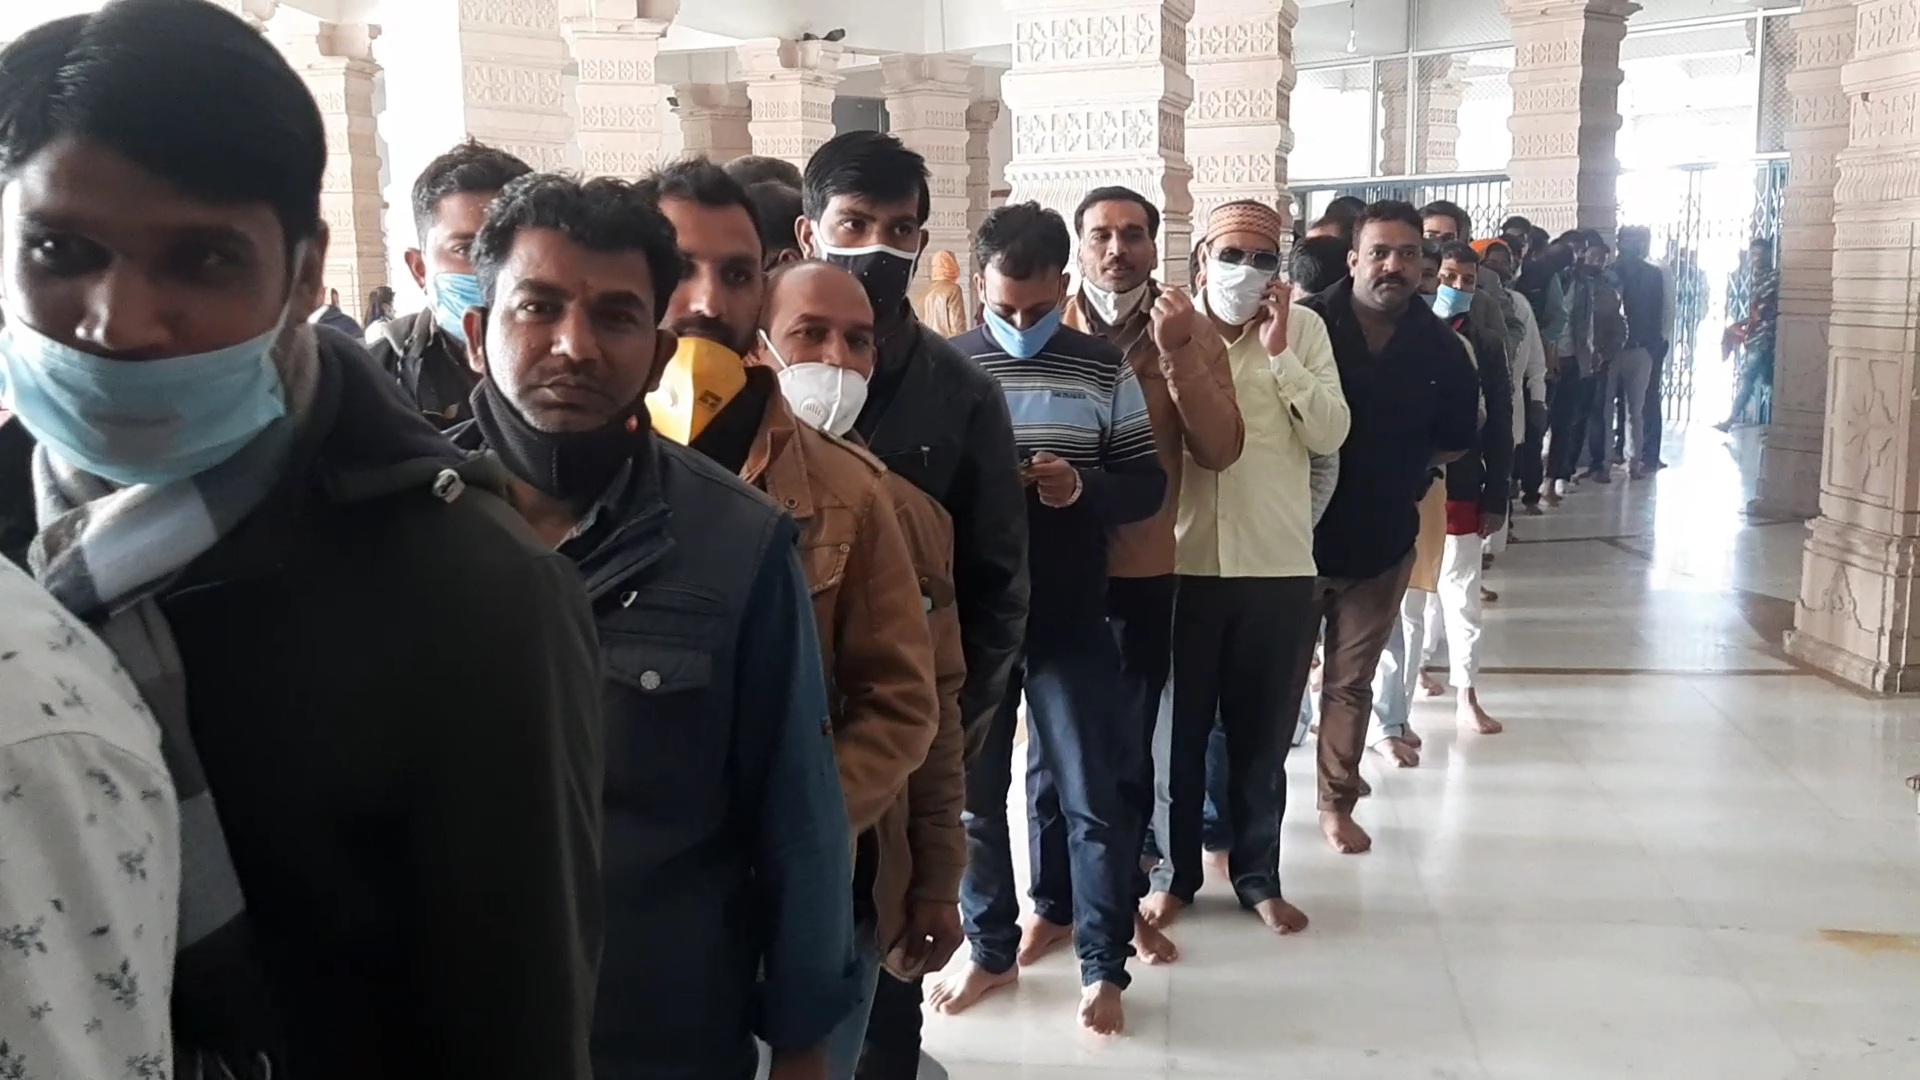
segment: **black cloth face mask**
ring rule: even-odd
[[[570,503],[591,500],[604,492],[622,466],[640,451],[651,432],[643,397],[604,425],[587,431],[558,433],[542,431],[532,426],[500,392],[492,378],[483,378],[470,397],[474,420],[487,445],[497,453],[512,474],[547,495]]]
[[[826,260],[844,268],[858,279],[867,293],[877,318],[885,320],[906,302],[917,265],[918,255],[882,245],[853,248],[841,248],[823,244],[821,248]]]

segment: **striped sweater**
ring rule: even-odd
[[[1029,531],[1032,590],[1030,622],[1043,623],[1079,618],[1105,618],[1107,530],[1152,517],[1161,507],[1167,479],[1157,457],[1146,401],[1133,371],[1116,347],[1097,337],[1062,327],[1038,356],[1028,359],[1011,358],[981,328],[955,339],[954,344],[992,377],[1005,393],[1020,456],[1048,452],[1069,462],[1080,471],[1084,492],[1073,505],[1057,509],[1044,507],[1029,491]]]

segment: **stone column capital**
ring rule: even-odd
[[[971,94],[972,57],[965,54],[891,54],[881,58],[883,77],[889,95],[911,93],[936,93]]]
[[[673,85],[673,93],[677,102],[676,112],[683,117],[693,117],[716,112],[736,112],[744,114],[752,107],[745,85],[741,83],[678,83]]]
[[[671,24],[679,14],[680,0],[561,0],[559,11],[563,22],[602,22],[613,23],[648,22]]]
[[[764,38],[743,42],[736,46],[736,52],[751,81],[816,81],[830,85],[842,80],[837,70],[845,49],[840,43],[817,40],[800,41],[776,38]]]
[[[1503,10],[1515,31],[1524,25],[1550,24],[1577,18],[1587,18],[1618,23],[1623,29],[1628,18],[1642,9],[1643,4],[1630,0],[1503,0]]]
[[[214,5],[237,15],[257,29],[263,29],[268,21],[276,14],[279,6],[278,0],[208,0]]]
[[[970,103],[966,111],[966,121],[969,132],[989,132],[998,121],[1003,105],[998,99],[975,101]]]

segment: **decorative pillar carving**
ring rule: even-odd
[[[1516,65],[1510,79],[1514,94],[1509,212],[1526,216],[1552,234],[1581,226],[1611,232],[1617,224],[1617,183],[1619,168],[1615,150],[1619,128],[1618,93],[1623,76],[1618,59],[1628,17],[1641,6],[1628,0],[1503,0],[1516,46]]]
[[[770,38],[747,41],[736,47],[746,74],[747,93],[752,103],[751,135],[754,154],[786,160],[803,169],[813,153],[835,134],[832,111],[836,88],[843,78],[837,71],[843,51],[841,44],[819,40],[798,41]]]
[[[971,281],[969,213],[969,112],[971,57],[963,54],[901,55],[882,57],[890,131],[905,145],[926,158],[929,173],[930,205],[928,251],[947,250],[959,260],[963,281]],[[915,296],[926,286],[930,259],[921,258],[915,285]]]
[[[562,76],[569,57],[556,0],[459,0],[459,31],[466,126],[473,138],[511,152],[539,171],[578,167],[578,149]]]
[[[571,0],[574,6],[562,25],[566,39],[579,70],[574,92],[577,106],[577,137],[586,174],[637,177],[656,168],[661,156],[660,94],[654,78],[659,42],[677,13],[680,0]]]
[[[307,86],[320,110],[326,134],[328,161],[322,180],[321,216],[331,232],[324,272],[325,285],[340,290],[344,309],[357,313],[372,289],[388,283],[383,217],[385,206],[381,186],[381,166],[374,102],[379,66],[374,62],[372,44],[379,32],[378,26],[321,22],[313,33],[275,38],[275,42]]]
[[[1254,199],[1275,207],[1285,218],[1291,213],[1287,185],[1287,158],[1295,140],[1289,123],[1291,94],[1297,78],[1293,60],[1293,31],[1300,13],[1296,0],[1196,0],[1187,35],[1187,69],[1193,84],[1193,101],[1186,115],[1186,154],[1192,169],[1193,220],[1204,222],[1214,207],[1230,201]]]
[[[1768,516],[1805,518],[1819,514],[1820,472],[1830,347],[1829,317],[1834,298],[1835,194],[1839,156],[1848,146],[1849,106],[1841,71],[1854,52],[1855,11],[1853,0],[1807,0],[1800,14],[1790,17],[1796,52],[1795,68],[1786,78],[1795,111],[1785,141],[1791,157],[1781,217],[1780,312],[1777,331],[1771,421],[1764,434],[1758,492],[1751,511]]]
[[[1447,172],[1457,169],[1458,115],[1465,91],[1459,55],[1445,54],[1413,58],[1414,77],[1409,86],[1408,64],[1401,60],[1379,66],[1382,121],[1380,172],[1387,176]],[[1408,161],[1409,129],[1414,158]]]
[[[1834,197],[1834,278],[1820,512],[1809,533],[1789,653],[1870,691],[1901,693],[1920,691],[1920,453],[1920,188],[1915,182],[1915,161],[1920,159],[1920,29],[1911,0],[1857,0],[1853,56],[1840,70],[1850,109],[1848,144],[1839,154]]]
[[[1014,148],[1007,172],[1012,201],[1033,200],[1068,215],[1089,190],[1107,184],[1124,184],[1159,204],[1162,214],[1160,279],[1166,283],[1186,285],[1192,237],[1192,173],[1185,154],[1186,114],[1195,97],[1186,69],[1187,29],[1193,13],[1193,0],[1119,0],[1091,10],[1085,0],[1003,0],[1014,19],[1013,66],[1002,79],[1002,96],[1014,119]]]
[[[737,83],[715,84],[679,84],[672,88],[676,104],[674,112],[680,124],[684,155],[691,157],[703,156],[722,164],[753,153],[753,140],[750,131],[751,106],[745,85]]]
[[[970,102],[966,112],[967,138],[966,158],[968,169],[967,192],[967,230],[970,237],[975,234],[989,211],[994,178],[991,169],[991,134],[1000,117],[1002,106],[998,99]]]

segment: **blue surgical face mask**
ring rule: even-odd
[[[437,325],[446,333],[464,345],[468,342],[463,319],[470,308],[485,306],[485,298],[477,275],[447,272],[435,275],[429,282],[429,293]]]
[[[984,323],[990,335],[1009,356],[1021,359],[1028,359],[1038,355],[1057,332],[1062,322],[1063,310],[1057,307],[1026,330],[1018,329],[991,309],[983,309]]]
[[[108,360],[65,345],[30,328],[16,312],[8,312],[0,334],[0,408],[10,409],[30,433],[63,461],[85,472],[121,485],[166,484],[197,475],[227,460],[286,411],[284,390],[272,353],[289,319],[286,311],[273,328],[252,339],[213,352],[148,361]]]
[[[1471,302],[1470,295],[1452,286],[1442,284],[1434,296],[1429,299],[1436,315],[1443,319],[1448,319],[1468,309]]]

